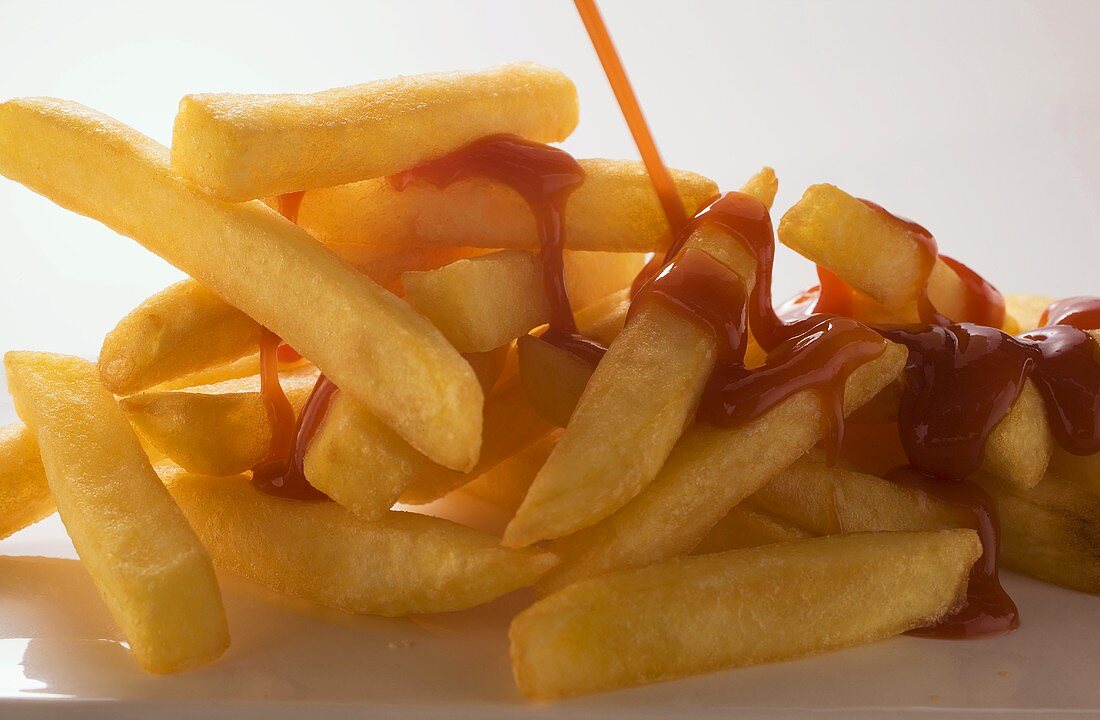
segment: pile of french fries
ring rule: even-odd
[[[180,102],[171,150],[106,116],[72,102],[37,97],[0,103],[0,173],[138,242],[191,276],[139,304],[105,339],[97,362],[37,352],[7,352],[6,375],[22,423],[0,429],[0,539],[57,512],[142,669],[163,674],[206,664],[225,651],[230,638],[214,568],[235,573],[281,593],[352,613],[398,616],[463,610],[532,585],[540,598],[513,619],[510,635],[515,682],[526,698],[545,700],[823,652],[877,640],[935,623],[959,608],[982,543],[955,509],[883,479],[872,449],[876,430],[893,422],[906,350],[892,343],[845,378],[844,410],[849,418],[845,460],[830,467],[818,446],[827,432],[827,408],[818,392],[799,391],[749,423],[721,428],[694,421],[697,404],[716,362],[717,340],[687,317],[657,303],[628,314],[630,285],[650,253],[666,249],[674,239],[643,165],[627,160],[581,159],[586,179],[565,206],[566,279],[579,330],[610,348],[596,366],[540,338],[551,311],[543,286],[535,217],[518,192],[495,181],[472,177],[442,189],[417,181],[400,192],[386,178],[496,133],[547,143],[563,141],[579,122],[576,89],[564,74],[529,63],[479,71],[400,78],[307,95],[192,95]],[[1022,573],[1085,592],[1100,593],[1100,458],[1067,455],[1053,443],[1039,394],[1029,385],[989,438],[980,482],[995,498],[1003,527],[1003,562]],[[781,217],[778,239],[858,289],[860,321],[915,321],[922,280],[920,249],[906,231],[835,186],[818,185]],[[304,474],[331,502],[272,497],[251,484],[248,473],[269,453],[274,430],[260,389],[258,347],[265,328],[302,354],[280,365],[282,389],[299,412],[321,372],[339,388],[304,456]],[[396,506],[428,504],[452,493],[479,498],[510,518],[502,536]],[[732,269],[748,290],[758,281],[748,250],[721,228],[703,225],[686,242]],[[686,211],[694,215],[719,193],[716,183],[693,172],[672,171]],[[959,277],[940,262],[933,271],[930,298],[949,317],[963,303]],[[1034,328],[1047,299],[1010,296],[1005,331]],[[777,188],[776,174],[764,168],[740,188],[771,208]],[[279,197],[292,193],[297,212],[279,215]]]

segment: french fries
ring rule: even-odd
[[[560,437],[561,430],[554,430],[515,453],[462,487],[462,491],[488,502],[507,513],[514,514],[521,503],[536,475]]]
[[[354,243],[369,246],[449,246],[536,250],[539,246],[535,217],[522,197],[507,186],[481,178],[459,180],[443,190],[420,180],[398,192],[384,177],[346,185],[306,192],[299,208],[298,223],[323,243]],[[643,164],[631,161],[590,159],[579,161],[586,175],[585,182],[570,195],[564,211],[564,240],[568,249],[623,252],[647,252],[668,247],[673,237]],[[719,194],[716,183],[696,173],[673,170],[672,174],[686,211],[691,216]]]
[[[186,279],[152,296],[125,317],[105,338],[98,362],[100,380],[106,388],[119,395],[136,393],[162,383],[235,360],[258,348],[262,326],[195,281]]]
[[[516,250],[504,250],[453,263],[430,271],[405,273],[402,278],[408,303],[434,323],[459,351],[466,353],[483,352],[506,344],[550,320],[550,304],[545,294],[540,259],[532,253]],[[644,264],[644,255],[633,253],[572,252],[564,256],[570,301],[577,307],[584,307],[628,286]]]
[[[266,405],[260,393],[258,376],[176,391],[154,391],[122,398],[119,403],[127,417],[143,438],[177,464],[194,473],[218,475],[236,474],[253,468],[268,455],[272,440],[272,429]],[[303,406],[317,380],[316,370],[306,367],[296,371],[281,374],[280,381],[296,413]]]
[[[401,301],[355,271],[301,230],[260,202],[234,206],[210,197],[180,178],[170,167],[165,148],[118,122],[71,102],[43,99],[21,99],[0,104],[0,172],[49,197],[62,206],[93,217],[164,257],[275,333],[319,366],[341,389],[361,401],[414,447],[445,466],[467,471],[477,462],[483,394],[469,366],[432,325]]]
[[[655,480],[627,505],[601,522],[550,544],[550,548],[563,559],[561,565],[539,582],[539,593],[546,594],[576,581],[619,568],[642,566],[691,551],[728,511],[809,450],[824,436],[825,417],[821,399],[815,391],[805,390],[792,395],[752,422],[726,429],[697,424],[682,436]],[[862,405],[895,378],[902,369],[907,354],[905,348],[888,342],[881,356],[855,369],[845,382],[845,414]]]
[[[245,477],[215,478],[190,475],[170,468],[162,473],[171,494],[208,547],[218,566],[285,594],[351,613],[391,616],[454,611],[480,604],[531,583],[557,562],[553,555],[543,550],[512,550],[501,548],[493,537],[443,519],[399,511],[366,523],[336,503],[294,501],[271,496],[254,489]]]
[[[536,603],[514,619],[509,633],[515,681],[523,694],[530,699],[548,700],[724,669],[797,658],[878,640],[933,623],[957,609],[964,599],[969,570],[982,551],[976,532],[968,529],[925,533],[876,533],[793,541],[718,554],[673,559],[647,567],[616,572],[572,585]]]
[[[186,96],[180,103],[173,134],[172,163],[178,172],[225,200],[241,201],[389,175],[456,149],[486,135],[509,133],[545,143],[564,140],[579,122],[576,88],[563,73],[530,63],[513,63],[476,72],[431,74],[382,80],[305,95],[259,95],[203,94]]]
[[[95,365],[76,358],[39,353],[11,352],[5,355],[9,386],[20,415],[36,435],[51,494],[81,560],[130,645],[134,657],[145,670],[157,673],[175,672],[207,663],[220,656],[230,642],[221,597],[209,556],[155,474],[134,433],[110,393],[99,385]]]
[[[33,433],[22,424],[16,423],[0,427],[0,540],[52,514],[56,508],[48,486],[37,443]]]
[[[560,428],[566,427],[595,369],[590,363],[574,354],[530,334],[519,339],[517,346],[520,374],[526,395],[537,413],[545,420]]]
[[[920,246],[903,223],[886,216],[833,185],[820,184],[809,187],[802,198],[784,214],[778,229],[779,240],[815,263],[827,268],[905,322],[919,322],[918,302],[927,270]],[[938,257],[929,279],[929,297],[940,312],[949,317],[965,319],[965,301],[960,278]]]
[[[627,503],[655,478],[685,427],[690,423],[717,358],[718,342],[712,333],[678,311],[655,302],[641,308],[632,316],[586,383],[575,409],[569,414],[566,429],[504,534],[505,545],[521,546],[566,535],[600,521]],[[716,226],[704,225],[696,229],[684,245],[684,252],[703,252],[729,267],[748,289],[753,285],[754,261],[741,239]],[[760,184],[766,201],[774,197],[774,185],[766,181]]]

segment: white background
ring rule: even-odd
[[[831,181],[924,223],[936,234],[943,249],[978,268],[1004,290],[1063,295],[1100,292],[1094,273],[1100,259],[1097,235],[1100,219],[1100,2],[736,2],[603,0],[604,11],[669,164],[704,172],[731,189],[763,163],[777,167],[781,182],[778,211],[790,205],[810,182]],[[307,91],[404,73],[477,67],[528,58],[564,70],[577,82],[583,122],[566,146],[580,156],[634,157],[634,149],[569,0],[347,2],[0,2],[0,97],[41,94],[75,99],[113,115],[167,143],[178,98],[195,91]],[[24,347],[95,355],[103,334],[137,302],[178,277],[178,273],[133,243],[0,179],[0,351]],[[810,266],[781,253],[776,292],[781,297],[811,280]]]

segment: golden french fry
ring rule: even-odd
[[[521,546],[566,535],[602,520],[627,503],[655,478],[685,427],[692,421],[697,405],[716,362],[718,342],[711,332],[681,312],[657,302],[637,309],[588,380],[563,434],[504,534],[504,545]],[[755,261],[741,239],[714,225],[705,224],[695,230],[685,244],[685,252],[703,252],[727,266],[748,289],[754,281]],[[760,182],[764,192],[772,187],[768,182]],[[560,407],[554,414],[565,415]]]
[[[199,474],[228,475],[250,470],[267,456],[272,442],[272,430],[266,405],[260,393],[259,377],[251,377],[176,391],[153,391],[120,399],[120,405],[140,435],[174,462],[188,470]],[[303,406],[317,380],[316,370],[307,367],[280,375],[280,383],[296,411]]]
[[[536,220],[525,200],[508,186],[476,176],[440,189],[424,181],[415,182],[399,192],[384,178],[306,192],[299,207],[298,222],[321,242],[356,243],[371,246],[439,245],[539,250]],[[644,165],[635,161],[584,159],[579,161],[586,175],[584,183],[571,194],[565,207],[563,237],[566,247],[573,250],[647,252],[669,246],[672,234]],[[671,171],[688,216],[693,215],[718,194],[715,182],[689,171]]]
[[[750,496],[752,504],[816,533],[825,534],[871,531],[905,531],[932,530],[956,527],[968,520],[965,514],[954,508],[915,490],[843,465],[828,467],[823,452],[815,449],[791,465]]]
[[[187,389],[217,384],[256,376],[262,371],[258,351],[222,365],[212,366],[200,371],[158,384],[149,389],[153,391],[166,391]],[[280,372],[291,372],[300,370],[311,364],[304,358],[291,361],[280,361],[278,365]]]
[[[755,506],[746,499],[733,508],[721,519],[692,551],[693,555],[709,554],[764,545],[791,540],[806,539],[816,535],[784,518]]]
[[[0,540],[52,514],[56,509],[43,468],[37,442],[32,432],[22,424],[16,423],[0,427]]]
[[[1056,300],[1050,297],[1024,294],[1005,294],[1006,315],[1012,318],[1018,327],[1017,332],[1027,331],[1040,327],[1041,318],[1047,307]]]
[[[977,534],[970,529],[919,533],[871,533],[793,541],[717,554],[674,559],[647,567],[622,571],[578,583],[534,604],[514,619],[509,633],[514,677],[521,692],[530,699],[547,700],[730,668],[797,658],[875,641],[932,624],[956,610],[965,598],[969,570],[982,551]]]
[[[563,73],[531,63],[511,63],[476,72],[454,72],[392,78],[304,95],[196,94],[182,98],[173,133],[172,162],[177,171],[222,198],[240,201],[389,175],[461,147],[483,136],[506,132],[544,143],[564,140],[579,122],[576,88]]]
[[[32,352],[8,352],[5,357],[9,386],[20,415],[36,435],[50,490],[74,547],[126,638],[138,663],[149,672],[174,672],[210,662],[221,655],[230,642],[220,592],[209,556],[155,474],[138,440],[110,393],[99,384],[95,365],[77,358]]]
[[[173,172],[164,147],[118,122],[74,103],[45,99],[17,99],[0,104],[0,172],[68,208],[97,219],[162,256],[275,333],[321,368],[342,390],[354,396],[415,447],[443,465],[465,470],[477,462],[483,395],[468,364],[426,319],[332,254],[303,231],[258,201],[236,206],[208,196]]]
[[[130,394],[152,388],[163,390],[210,384],[223,380],[255,374],[259,371],[258,359],[245,357],[258,351],[261,325],[195,281],[189,279],[171,286],[149,298],[124,318],[105,339],[99,358],[100,377],[103,383],[116,394]],[[389,291],[402,294],[401,275],[407,271],[432,269],[486,251],[466,248],[406,248],[381,250],[353,245],[333,244],[330,249]]]
[[[497,538],[443,519],[406,512],[393,512],[367,523],[336,503],[288,500],[265,494],[254,488],[245,476],[218,478],[189,475],[177,469],[167,469],[162,473],[170,492],[208,547],[217,565],[279,592],[347,612],[389,616],[455,611],[478,605],[532,583],[557,561],[551,553],[539,550],[516,551],[499,547]]]
[[[614,569],[644,565],[691,551],[728,511],[809,450],[824,436],[826,417],[820,394],[806,389],[791,396],[752,422],[731,428],[720,428],[699,424],[684,433],[655,480],[627,505],[597,524],[551,543],[550,548],[562,558],[562,564],[539,583],[539,591],[544,593]],[[908,354],[903,346],[887,343],[883,354],[857,368],[845,381],[845,411],[846,415],[870,399],[898,375]]]
[[[262,329],[259,324],[195,281],[186,279],[152,296],[123,318],[104,340],[98,364],[100,378],[105,387],[118,395],[129,395],[168,381],[235,360],[257,349]]]
[[[781,242],[816,263],[827,268],[905,322],[918,322],[918,300],[924,282],[922,249],[903,223],[877,211],[833,185],[822,184],[809,187],[801,199],[785,213],[779,225],[778,235]],[[966,300],[961,279],[941,259],[937,259],[928,283],[929,298],[941,313],[952,318],[963,317]]]
[[[529,251],[503,250],[454,263],[435,270],[405,273],[402,278],[408,302],[436,325],[458,350],[468,353],[481,352],[502,346],[550,320],[550,304],[545,294],[540,259]],[[565,271],[570,300],[575,307],[584,307],[630,285],[644,263],[645,255],[633,253],[569,252],[565,256]]]
[[[545,420],[560,428],[566,427],[588,382],[595,370],[595,366],[571,352],[560,348],[529,334],[519,339],[517,346],[520,375],[526,395],[536,412]]]
[[[815,451],[793,464],[750,497],[752,503],[812,531],[825,534],[868,531],[933,530],[960,526],[973,521],[963,510],[879,477],[843,467],[827,467],[822,453]],[[1100,593],[1100,498],[1056,475],[1048,474],[1041,483],[1029,489],[1011,486],[980,472],[975,477],[993,496],[1000,519],[1001,537],[1000,558],[1005,565],[1030,576],[1085,592]]]
[[[560,437],[560,430],[554,430],[502,461],[462,487],[463,491],[488,502],[512,515],[521,503],[532,481]]]
[[[995,499],[1000,520],[1002,560],[1007,567],[1041,580],[1084,592],[1100,595],[1100,497],[1063,478],[1050,474],[1036,486],[1026,489],[1001,483],[979,474],[976,478]]]
[[[1075,455],[1066,451],[1059,446],[1055,445],[1051,458],[1050,469],[1052,473],[1075,483],[1094,494],[1100,495],[1100,454],[1084,456]]]

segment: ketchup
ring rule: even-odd
[[[495,135],[482,138],[456,151],[392,176],[389,181],[400,191],[416,180],[427,182],[442,189],[461,179],[477,176],[492,179],[510,187],[523,197],[535,217],[539,239],[544,288],[551,310],[549,328],[542,339],[569,351],[596,365],[606,349],[578,332],[568,295],[564,272],[564,209],[569,196],[584,182],[585,174],[577,161],[564,150],[511,135]]]
[[[1100,297],[1078,296],[1052,302],[1045,310],[1040,320],[1040,326],[1045,327],[1055,325],[1068,325],[1083,330],[1100,329]]]

